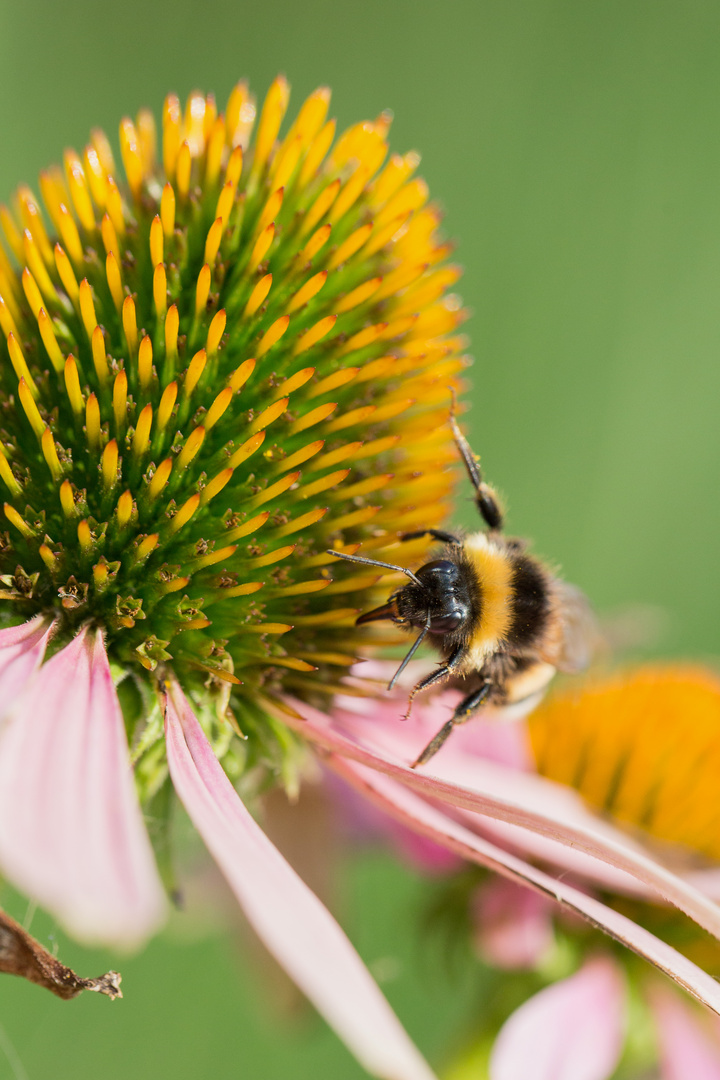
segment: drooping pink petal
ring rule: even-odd
[[[597,958],[587,962],[575,975],[549,986],[532,997],[513,1013],[500,1030],[492,1051],[489,1071],[491,1080],[607,1080],[617,1065],[623,1042],[623,982],[616,965],[607,958]]]
[[[653,964],[699,1001],[720,1015],[720,985],[709,975],[674,949],[628,918],[561,879],[555,879],[536,867],[486,840],[410,791],[403,785],[377,771],[331,753],[325,760],[327,764],[398,820],[446,846],[463,858],[488,868],[555,901],[569,911],[584,918]]]
[[[5,714],[42,662],[53,624],[42,616],[38,616],[33,619],[20,625],[0,630],[0,716]]]
[[[553,935],[550,902],[540,894],[497,876],[479,888],[473,899],[472,912],[474,924],[474,941],[481,956],[496,967],[504,969],[527,968],[535,965],[547,954],[553,943]]]
[[[409,1039],[343,931],[264,834],[243,804],[218,762],[203,731],[178,685],[171,684],[166,700],[166,736],[169,768],[175,789],[202,838],[219,865],[258,936],[369,1072],[387,1080],[432,1080],[432,1072]]]
[[[292,711],[281,713],[284,722],[317,745],[391,776],[425,797],[524,828],[580,850],[631,875],[687,914],[720,940],[720,907],[684,880],[664,867],[624,834],[585,810],[572,791],[536,775],[519,773],[490,762],[472,761],[476,775],[467,778],[465,784],[410,768],[388,752],[383,752],[337,730],[326,716],[304,703],[289,698]]]
[[[134,948],[158,927],[164,916],[165,901],[134,787],[122,716],[100,632],[84,631],[42,666],[10,712],[0,738],[0,866],[13,882],[53,913],[70,933],[84,942]]]
[[[650,999],[655,1021],[660,1054],[662,1080],[720,1080],[720,1033],[712,1032],[707,1016],[703,1017],[679,999],[678,995],[665,987],[657,985],[651,992]]]

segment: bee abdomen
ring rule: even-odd
[[[529,647],[541,639],[546,629],[551,611],[550,585],[547,574],[537,561],[524,554],[520,554],[513,561],[511,584],[511,621],[506,637],[507,646],[511,650],[521,650]]]

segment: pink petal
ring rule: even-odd
[[[604,1080],[612,1074],[618,1062],[623,1042],[623,982],[616,966],[610,959],[598,958],[586,963],[578,973],[546,988],[532,997],[511,1015],[501,1029],[492,1051],[489,1070],[491,1080]]]
[[[124,726],[101,635],[84,631],[42,666],[13,708],[0,739],[0,863],[11,880],[59,918],[67,930],[83,942],[133,947],[141,943],[163,920],[165,901],[137,798],[129,760]]]
[[[547,954],[553,943],[551,907],[547,899],[535,892],[500,877],[493,879],[477,890],[473,905],[473,914],[475,925],[475,943],[481,955],[492,965],[506,969],[533,967]]]
[[[166,698],[166,735],[169,767],[174,786],[189,815],[229,883],[259,937],[368,1071],[387,1080],[432,1080],[433,1074],[409,1039],[341,928],[262,832],[241,801],[215,757],[203,731],[178,685],[173,683]]]
[[[25,687],[28,681],[41,664],[53,624],[40,615],[20,625],[0,630],[0,715],[6,713],[16,697]]]
[[[716,981],[681,954],[629,919],[564,881],[555,879],[514,855],[490,843],[414,794],[401,784],[378,772],[331,753],[325,760],[327,764],[386,811],[408,826],[445,845],[461,857],[486,867],[557,902],[570,912],[581,916],[655,965],[701,1002],[720,1015],[720,987]]]
[[[589,813],[571,790],[534,775],[521,773],[477,758],[469,762],[475,774],[463,783],[414,770],[388,753],[382,753],[335,730],[324,715],[302,702],[290,700],[293,712],[282,712],[282,719],[289,726],[320,746],[367,765],[397,779],[418,793],[434,800],[519,826],[580,850],[631,875],[679,908],[720,940],[720,908],[707,897],[654,859],[623,833]]]
[[[702,1022],[710,1019],[697,1013],[680,1000],[678,996],[664,986],[656,986],[651,993],[651,1004],[655,1019],[661,1059],[662,1080],[720,1080],[720,1042],[712,1036],[709,1025]]]

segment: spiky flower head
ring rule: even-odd
[[[360,574],[325,553],[329,547],[387,558],[401,531],[441,521],[452,485],[446,404],[463,366],[459,302],[447,292],[459,275],[437,233],[439,218],[422,180],[414,177],[417,155],[387,156],[388,115],[350,128],[336,140],[326,88],[313,92],[280,139],[289,92],[285,79],[275,80],[258,115],[245,83],[237,84],[220,115],[213,97],[193,92],[184,109],[173,95],[164,104],[159,149],[152,115],[147,110],[119,125],[124,179],[103,132],[96,131],[82,154],[66,151],[63,168],[51,167],[39,177],[42,202],[24,185],[0,220],[11,256],[0,253],[0,472],[5,492],[0,572],[2,618],[7,625],[43,613],[59,619],[56,648],[89,623],[103,629],[110,659],[127,673],[122,704],[131,727],[142,715],[143,687],[170,670],[197,703],[215,699],[222,723],[241,707],[243,734],[250,737],[239,757],[277,750],[277,728],[262,709],[262,697],[284,686],[300,696],[331,692],[359,649],[353,613],[371,602],[377,574]],[[409,561],[422,556],[426,542],[414,541],[402,553]]]

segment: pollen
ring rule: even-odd
[[[56,619],[60,642],[90,622],[102,628],[112,662],[149,683],[170,669],[196,701],[232,702],[252,712],[248,743],[266,758],[274,726],[260,714],[259,697],[329,685],[331,670],[351,665],[365,641],[349,614],[377,602],[376,575],[354,575],[325,554],[328,547],[352,551],[367,543],[380,558],[406,527],[440,527],[456,484],[447,415],[452,391],[463,391],[462,306],[447,294],[458,278],[425,183],[415,175],[417,154],[389,155],[387,114],[337,135],[327,88],[321,86],[292,116],[288,83],[278,77],[258,109],[245,83],[237,84],[224,109],[196,90],[185,107],[170,94],[156,123],[148,110],[119,123],[120,169],[102,132],[40,175],[40,200],[26,184],[0,216],[0,394],[3,410],[0,469],[6,527],[0,557],[4,581],[23,580],[2,594],[8,622],[43,613]],[[412,559],[421,559],[430,542],[412,545]]]

